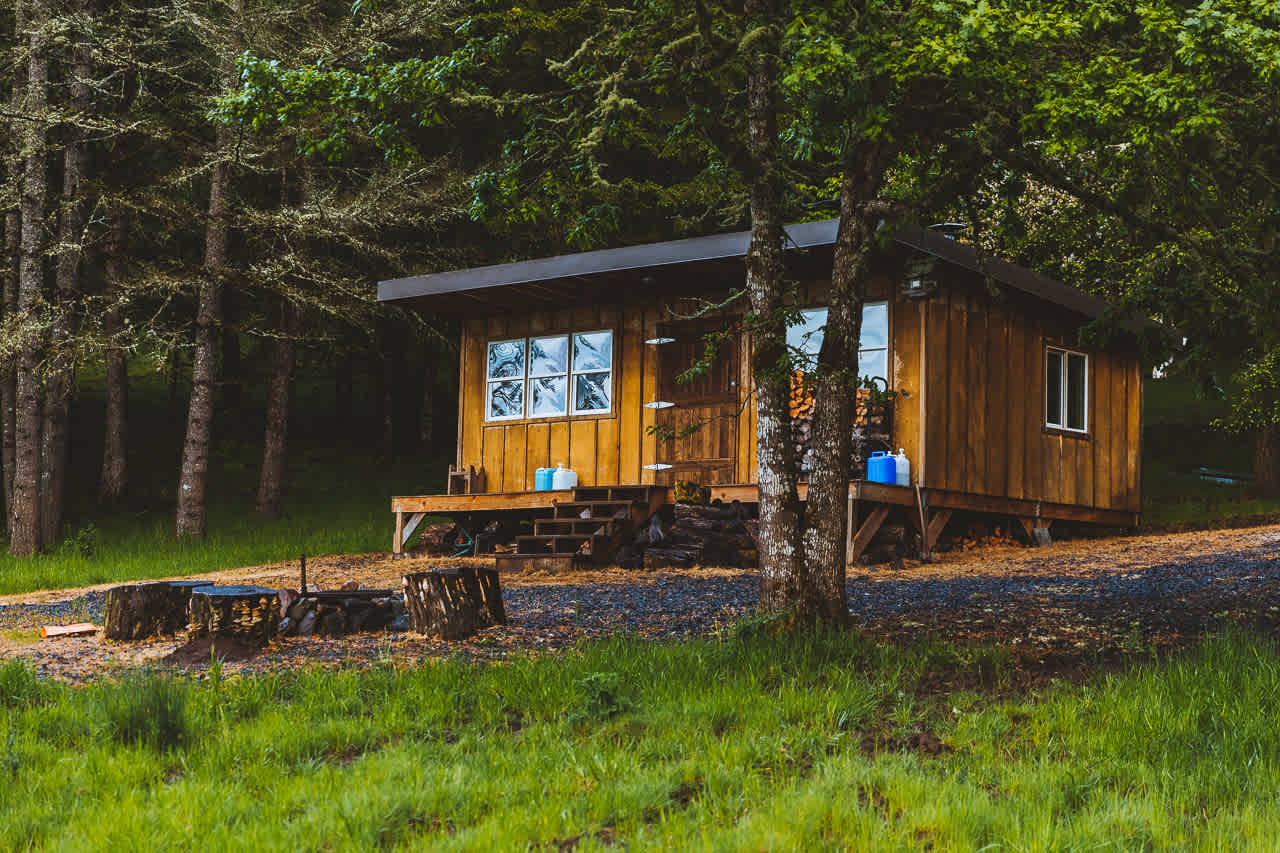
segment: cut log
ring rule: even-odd
[[[281,616],[277,590],[256,586],[203,586],[191,592],[189,628],[192,638],[207,636],[233,637],[245,642],[265,645],[276,633]]]
[[[406,605],[411,629],[419,633],[439,636],[445,640],[464,639],[482,628],[495,624],[505,624],[506,620],[497,572],[492,569],[459,567],[438,569],[404,575],[403,581]]]
[[[103,633],[104,638],[115,640],[136,640],[162,634],[172,634],[187,627],[189,602],[193,589],[213,586],[210,581],[172,581],[147,583],[119,586],[108,590],[105,599]]]
[[[91,634],[97,631],[97,626],[92,623],[76,623],[67,625],[47,625],[42,627],[40,632],[41,638],[49,638],[63,636],[75,636]]]

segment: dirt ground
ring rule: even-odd
[[[897,642],[932,634],[957,643],[1003,643],[1043,658],[1174,646],[1191,641],[1228,619],[1273,631],[1280,622],[1280,524],[1248,529],[1185,532],[1070,541],[1034,549],[994,546],[945,554],[936,562],[851,569],[848,598],[855,625],[873,638]],[[225,666],[231,672],[309,665],[339,666],[386,660],[406,664],[461,653],[484,660],[561,648],[583,639],[623,631],[656,639],[715,633],[755,610],[758,582],[756,572],[731,569],[636,571],[608,568],[560,574],[506,574],[501,577],[510,624],[492,628],[465,642],[451,644],[409,633],[364,633],[338,639],[288,638]],[[0,596],[0,658],[24,657],[46,676],[79,682],[132,667],[180,665],[199,670],[201,663],[166,661],[185,638],[176,637],[133,643],[110,643],[97,636],[39,639],[39,625],[99,620],[106,585]],[[385,553],[308,558],[308,580],[330,590],[352,579],[367,588],[399,588],[403,574],[436,566],[492,561],[423,557],[395,560]],[[271,587],[297,587],[297,561],[189,576],[224,583],[249,583]]]

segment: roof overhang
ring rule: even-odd
[[[523,292],[544,293],[549,299],[567,298],[580,280],[607,280],[618,274],[680,265],[718,267],[745,257],[750,241],[750,231],[742,231],[443,272],[378,282],[379,302],[409,301],[425,308],[455,309],[459,305],[496,308],[507,302],[497,288],[518,288]],[[894,225],[893,239],[900,244],[970,270],[1090,318],[1100,317],[1106,306],[1102,300],[1026,268],[980,253],[975,247],[914,224]],[[793,250],[834,246],[839,220],[830,219],[786,226],[787,248]],[[465,302],[450,297],[466,296]]]

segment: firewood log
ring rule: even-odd
[[[445,640],[464,639],[482,628],[495,624],[505,624],[506,620],[497,572],[491,569],[461,568],[437,568],[431,571],[406,574],[403,579],[405,598],[411,629],[419,633],[438,636]]]
[[[277,634],[278,623],[281,617],[277,590],[254,586],[203,586],[191,592],[189,629],[192,637],[215,636],[233,637],[249,643],[264,645]]]

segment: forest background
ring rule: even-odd
[[[728,67],[768,30],[778,37],[782,210],[788,221],[833,215],[840,187],[828,165],[843,155],[842,136],[822,121],[876,79],[861,70],[873,55],[900,54],[902,25],[1014,47],[1011,57],[1045,43],[1049,12],[1033,4],[936,4],[925,18],[909,4],[794,5],[499,3],[21,0],[0,12],[4,239],[0,405],[8,550],[17,558],[55,551],[89,562],[106,547],[121,561],[241,561],[384,546],[389,495],[438,491],[453,450],[456,378],[451,321],[377,306],[373,285],[386,277],[752,226],[749,173],[731,158],[746,110]],[[1254,472],[1254,495],[1274,496],[1280,483],[1275,283],[1278,10],[1262,3],[1085,4],[1052,32],[1059,62],[1025,90],[1047,136],[974,164],[957,145],[901,124],[883,132],[924,140],[900,147],[886,192],[924,222],[959,217],[986,247],[1114,301],[1116,316],[1155,316],[1178,334],[1150,342],[1153,366],[1175,351],[1174,376],[1148,394],[1146,455],[1148,519],[1203,515],[1214,502],[1244,513],[1242,488],[1198,485],[1194,466]],[[895,67],[896,79],[952,86],[990,77],[992,51],[981,74],[961,63]],[[39,558],[7,568],[8,586],[41,583]],[[707,21],[738,23],[722,38],[707,35]],[[664,45],[702,37],[702,48],[673,53]],[[923,122],[944,119],[949,101],[940,98]]]

